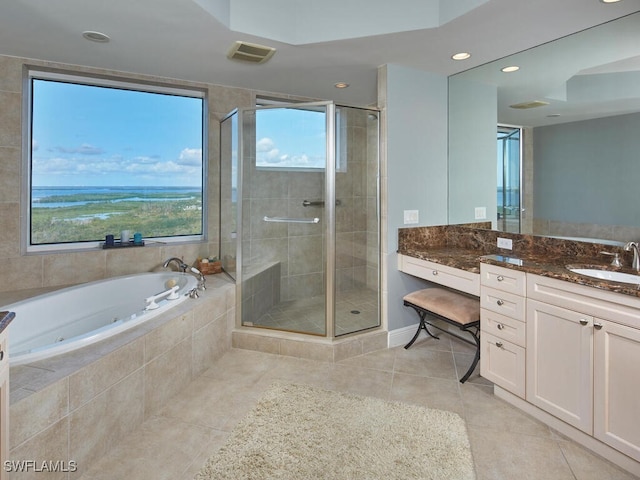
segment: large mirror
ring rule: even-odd
[[[449,77],[449,224],[476,222],[484,217],[497,229],[539,235],[624,241],[640,239],[640,12],[618,19],[470,70]],[[511,162],[506,172],[505,154],[521,156],[521,169]],[[503,67],[520,67],[515,71],[505,74]],[[513,220],[508,226],[505,217]]]

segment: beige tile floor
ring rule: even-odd
[[[469,346],[444,336],[439,341],[423,337],[407,351],[400,347],[367,354],[337,363],[327,363],[233,349],[196,380],[155,416],[149,419],[116,448],[85,472],[81,480],[124,479],[143,480],[190,479],[224,442],[232,428],[252,407],[271,383],[277,381],[309,384],[332,390],[348,392],[454,411],[466,419],[478,480],[629,480],[635,478],[559,434],[493,395],[491,385],[475,373],[464,386],[456,380],[466,369],[471,359]]]

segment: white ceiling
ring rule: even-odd
[[[640,112],[640,13],[636,13],[557,40],[466,71],[456,75],[456,88],[450,86],[450,94],[457,88],[464,89],[476,84],[492,85],[497,87],[498,102],[498,122],[506,125],[541,126]],[[521,110],[509,107],[515,104],[527,103],[540,100],[548,104],[541,107]],[[521,69],[513,73],[502,73],[501,68],[508,65],[517,65]]]
[[[454,8],[451,0],[309,0],[305,3],[294,0],[1,0],[0,5],[0,54],[82,65],[325,99],[352,105],[376,104],[377,66],[393,64],[449,75],[572,33],[640,10],[640,0],[624,0],[615,4],[605,4],[596,0],[458,0]],[[269,62],[261,65],[244,64],[226,59],[226,52],[236,39],[275,47],[278,51]],[[101,44],[84,40],[81,34],[86,30],[100,31],[112,37],[109,43]],[[455,63],[449,56],[460,51],[471,51],[472,59]],[[350,83],[350,88],[339,90],[332,86],[339,81]],[[404,30],[377,35],[370,33]]]

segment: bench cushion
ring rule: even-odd
[[[429,288],[416,291],[406,295],[404,301],[426,310],[450,319],[462,325],[466,325],[480,320],[480,301],[470,297],[441,288]]]

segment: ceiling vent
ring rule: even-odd
[[[533,101],[516,104],[510,105],[510,108],[519,109],[527,109],[540,107],[545,106],[550,104],[547,102],[541,101],[535,100],[537,101]]]
[[[237,60],[258,64],[263,63],[270,59],[275,54],[276,49],[271,47],[239,41],[235,41],[227,53],[227,58]]]

